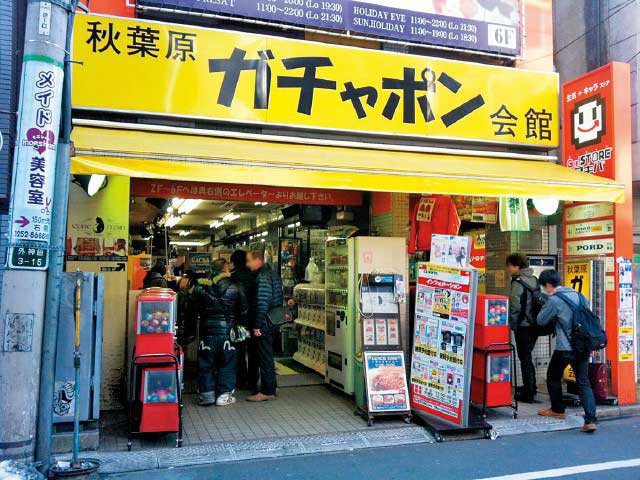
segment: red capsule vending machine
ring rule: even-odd
[[[515,372],[515,348],[509,341],[510,334],[508,320],[509,310],[507,297],[495,295],[478,294],[475,323],[473,367],[472,374],[471,401],[482,408],[482,415],[486,416],[486,408],[503,407],[513,407],[513,417],[517,419],[517,406],[512,397],[512,386],[517,384]]]
[[[136,334],[131,369],[129,393],[129,428],[128,449],[131,449],[133,435],[145,433],[177,433],[176,446],[182,446],[182,372],[183,354],[175,339],[175,326],[177,315],[177,294],[170,289],[160,288],[149,288],[138,294],[136,305],[135,328]]]

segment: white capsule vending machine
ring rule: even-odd
[[[325,347],[327,358],[327,382],[334,387],[350,395],[355,393],[355,361],[361,361],[362,349],[360,330],[360,280],[364,274],[394,274],[406,280],[408,264],[406,240],[401,237],[356,237],[348,239],[331,239],[327,241],[325,270],[326,282],[326,324]],[[406,326],[406,311],[401,311],[402,327]],[[401,332],[401,338],[408,338],[408,332]]]

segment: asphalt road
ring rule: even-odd
[[[527,480],[553,478],[585,480],[624,479],[640,479],[640,417],[603,422],[595,435],[586,435],[577,431],[569,431],[501,437],[495,441],[483,440],[453,441],[440,444],[428,444],[361,450],[323,455],[314,455],[213,465],[116,475],[107,478],[170,480],[245,480],[319,479],[342,480],[419,480]]]

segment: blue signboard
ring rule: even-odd
[[[411,42],[513,55],[520,54],[520,0],[506,0],[494,1],[478,0],[458,1],[426,0],[372,0],[365,2],[350,0],[138,0],[138,4],[189,11],[207,12],[312,27],[343,31]]]

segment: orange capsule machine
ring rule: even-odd
[[[130,377],[132,382],[129,393],[130,409],[129,437],[128,446],[131,450],[131,439],[134,434],[157,432],[177,433],[177,447],[182,445],[182,424],[181,417],[182,401],[181,394],[183,353],[175,341],[175,324],[177,316],[177,294],[170,289],[162,288],[149,288],[138,294],[136,305],[136,342],[131,366],[132,370]]]
[[[517,403],[513,403],[512,386],[516,384],[515,373],[515,347],[509,342],[508,307],[508,298],[504,296],[482,294],[478,294],[474,334],[474,352],[471,395],[472,403],[481,406],[483,417],[486,413],[486,408],[503,407],[513,407],[513,417],[517,418]]]

